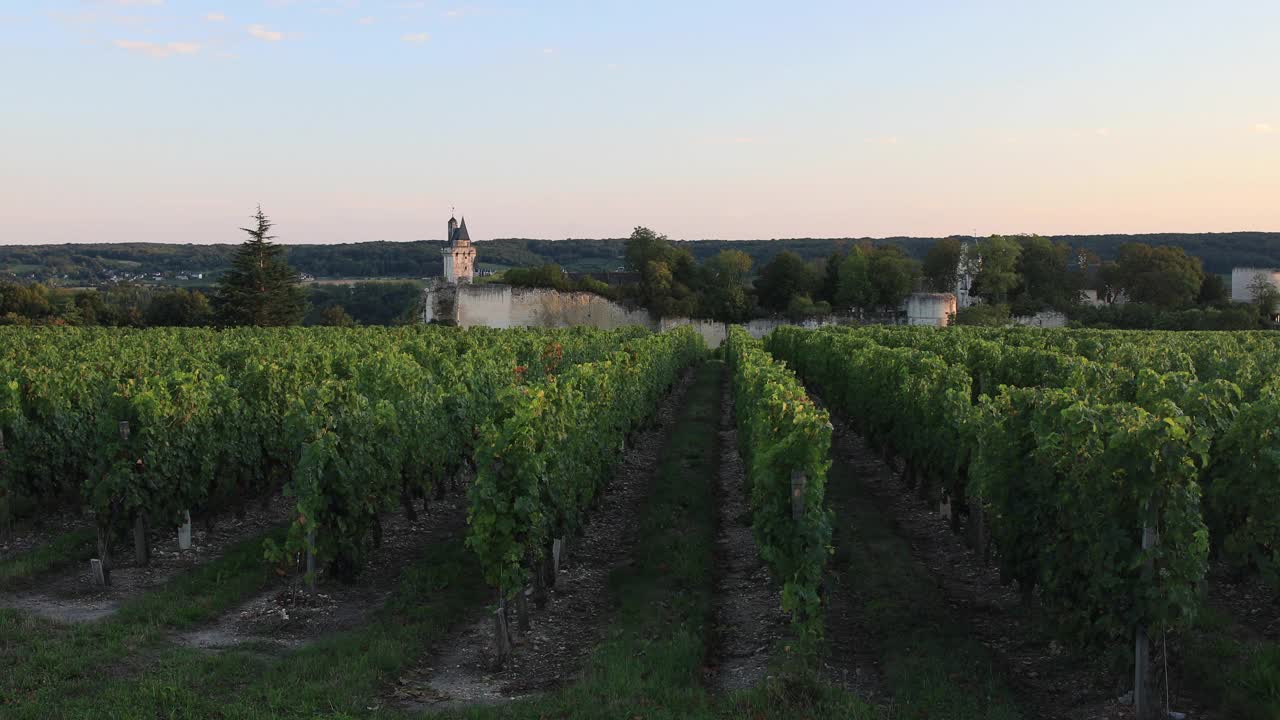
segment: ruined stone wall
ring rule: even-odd
[[[656,331],[662,331],[689,324],[703,337],[709,347],[718,347],[727,337],[727,324],[711,320],[683,318],[654,318],[646,310],[628,308],[597,295],[581,292],[563,292],[541,288],[522,288],[499,284],[457,285],[444,283],[431,286],[425,291],[423,319],[466,327],[481,326],[500,328],[530,327],[553,328],[583,325],[606,329],[637,325]],[[920,296],[913,295],[907,304],[909,322],[914,324],[946,325],[946,312],[954,312],[956,298],[951,294]],[[848,316],[828,316],[797,322],[781,319],[756,319],[745,324],[746,331],[753,337],[759,338],[784,325],[798,325],[809,329],[829,325],[857,325],[874,319]],[[901,318],[891,317],[888,322],[901,322]]]

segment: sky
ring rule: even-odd
[[[1042,234],[1280,230],[1280,3],[1273,0],[944,1],[548,0],[468,4],[445,0],[0,0],[0,244],[80,242],[236,242],[258,203],[273,220],[281,243],[442,240],[452,207],[467,218],[472,237],[624,237],[640,224],[675,238],[875,237],[1037,232]]]

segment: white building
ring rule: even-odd
[[[946,327],[957,310],[957,297],[951,293],[912,293],[904,303],[908,325],[925,325]]]
[[[975,299],[969,294],[976,274],[980,268],[981,260],[977,254],[976,247],[971,248],[969,243],[965,242],[961,246],[961,252],[957,267],[957,283],[954,291],[957,308],[966,308],[975,304]]]
[[[1280,269],[1246,268],[1233,268],[1231,279],[1231,299],[1235,302],[1249,303],[1256,300],[1253,286],[1261,278],[1280,290]]]

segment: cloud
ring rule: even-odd
[[[276,42],[281,40],[285,37],[283,32],[269,30],[265,26],[258,24],[248,26],[247,30],[248,34],[259,39],[270,42]]]
[[[553,48],[544,48],[541,52],[545,55],[553,55],[557,53],[557,49]]]
[[[213,22],[221,22],[227,19],[226,15],[220,12],[210,12],[205,15],[204,18],[206,21]]]
[[[423,32],[418,33],[407,33],[401,36],[402,41],[413,44],[424,44],[430,40],[430,34]]]
[[[1110,128],[1097,128],[1093,131],[1095,135],[1101,137],[1106,137],[1110,135]]]
[[[1256,134],[1272,134],[1280,131],[1280,129],[1269,123],[1257,123],[1252,126],[1252,131]]]
[[[363,17],[356,20],[357,24],[366,26],[375,24],[377,22],[376,18],[372,17]]]
[[[121,6],[159,6],[163,5],[165,0],[98,0],[102,4]]]
[[[118,48],[158,58],[168,57],[174,55],[185,55],[194,54],[200,51],[201,45],[197,43],[186,42],[153,43],[148,41],[128,40],[115,40],[114,45]]]
[[[882,136],[865,138],[863,142],[870,144],[890,146],[899,144],[900,140],[896,135],[890,135],[888,136]]]

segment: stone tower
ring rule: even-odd
[[[464,217],[460,225],[456,219],[451,217],[448,223],[448,245],[442,249],[443,263],[443,274],[445,282],[454,283],[471,282],[474,274],[474,268],[477,252],[470,240]]]

